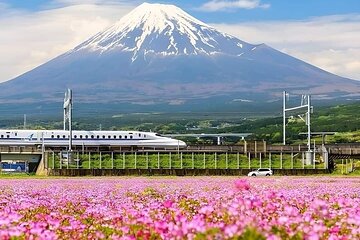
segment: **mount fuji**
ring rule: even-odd
[[[73,89],[76,101],[84,103],[119,103],[128,106],[153,106],[159,104],[171,107],[183,106],[194,101],[200,101],[211,106],[214,99],[222,100],[224,105],[234,103],[247,103],[260,99],[268,101],[278,98],[283,90],[311,93],[325,98],[337,96],[349,97],[360,93],[360,82],[337,76],[276,50],[264,44],[256,45],[245,42],[227,34],[223,33],[191,16],[179,8],[172,5],[143,3],[106,30],[97,34],[73,49],[22,75],[0,85],[0,103],[60,102],[67,87]]]

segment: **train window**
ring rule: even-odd
[[[148,136],[144,134],[144,138],[146,138]]]
[[[94,135],[91,135],[91,138],[94,139]]]
[[[1,138],[5,137],[3,136],[5,135],[1,135]]]
[[[139,137],[141,137],[141,134],[139,132]]]
[[[125,139],[127,139],[127,136],[125,136]]]
[[[51,138],[54,138],[54,135],[51,135]]]
[[[115,140],[117,138],[115,134],[113,137]]]
[[[133,136],[130,136],[130,139],[133,139]]]
[[[88,139],[88,135],[86,135],[85,138]]]
[[[82,137],[84,136],[80,135],[80,139],[84,138]]]
[[[109,140],[111,137],[109,134],[108,136]]]
[[[17,136],[17,133],[15,133],[15,136]]]
[[[122,136],[120,134],[119,139],[122,139]]]
[[[103,135],[102,138],[105,139],[105,135]]]
[[[10,138],[10,135],[7,135],[7,138]]]
[[[161,138],[161,135],[159,134],[155,134],[155,136],[160,136]]]
[[[77,135],[74,135],[74,138],[77,138]]]
[[[64,134],[63,136],[64,140],[66,137]]]
[[[101,136],[97,135],[97,139],[101,138],[99,137]]]
[[[57,135],[58,140],[60,137],[60,135]]]

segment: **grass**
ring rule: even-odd
[[[347,161],[345,160],[337,160],[335,163],[335,169],[333,173],[333,174],[338,175],[343,175],[356,176],[360,175],[360,160],[348,159]]]

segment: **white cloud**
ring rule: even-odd
[[[93,4],[104,3],[111,2],[109,3],[114,3],[114,1],[108,0],[54,0],[51,2],[56,3],[68,5],[85,4]]]
[[[271,4],[263,4],[258,0],[211,0],[211,1],[204,3],[198,10],[213,12],[218,11],[226,11],[236,9],[244,9],[265,8],[269,8]]]
[[[236,24],[211,24],[216,28],[233,35],[245,41],[256,44],[265,43],[277,49],[335,74],[346,77],[360,80],[360,14],[353,14],[351,15],[338,15],[307,19],[302,21],[277,21],[255,22],[248,22]]]
[[[128,4],[108,4],[104,5],[88,4],[80,4],[71,5],[71,0],[64,0],[63,2],[67,1],[69,5],[64,7],[54,8],[36,12],[22,12],[4,7],[2,11],[6,13],[0,15],[0,57],[0,82],[3,82],[32,69],[37,66],[71,49],[93,35],[117,21],[134,7]]]
[[[136,4],[135,2],[140,2],[137,0],[93,0],[52,0],[48,6],[55,7],[60,7],[77,5],[81,5],[85,4],[90,5],[116,5],[120,3],[125,4],[123,3],[127,3],[129,5],[131,4],[129,3]]]

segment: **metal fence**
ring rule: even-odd
[[[314,158],[311,164],[306,164],[305,157],[305,152],[297,152],[285,153],[281,152],[255,153],[249,153],[245,154],[238,152],[188,152],[190,151],[183,152],[179,151],[175,152],[152,152],[86,152],[45,152],[45,168],[54,169],[253,169],[260,168],[283,169],[326,169],[326,165],[321,153],[315,153]]]

